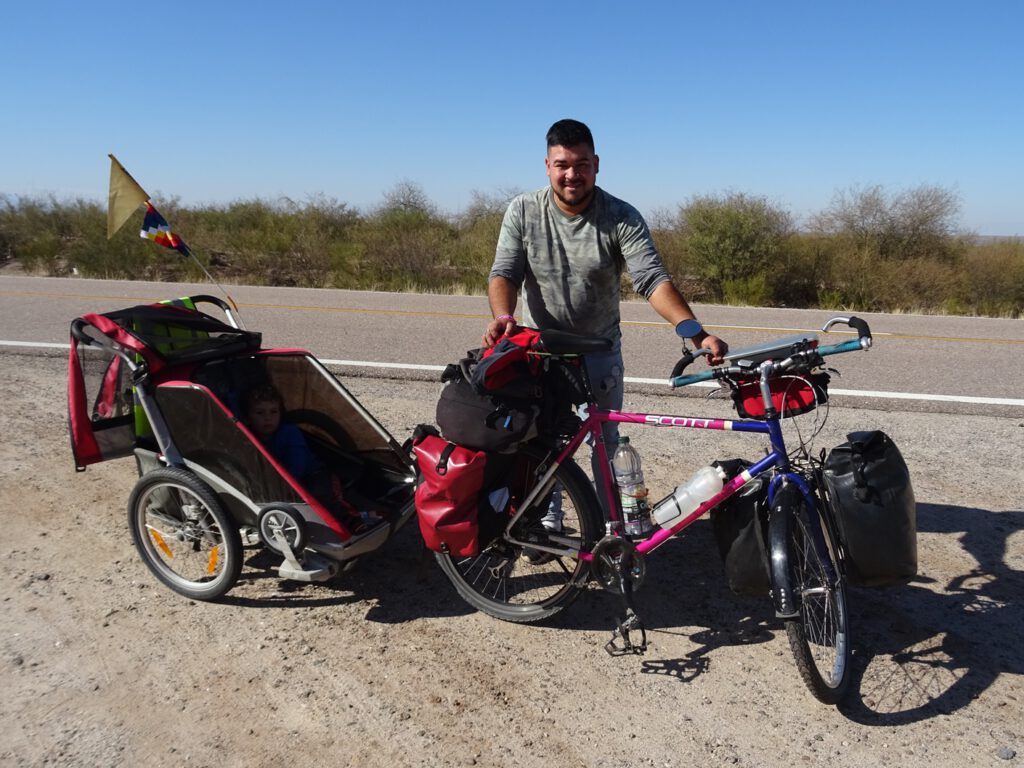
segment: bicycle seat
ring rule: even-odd
[[[612,347],[612,342],[604,338],[583,336],[559,330],[550,329],[541,331],[537,351],[544,352],[554,355],[570,355],[609,351]]]

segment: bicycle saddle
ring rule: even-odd
[[[549,329],[541,332],[537,351],[557,355],[584,354],[588,353],[609,351],[612,347],[612,341],[603,338],[583,336],[564,331]]]

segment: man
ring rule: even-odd
[[[504,217],[488,285],[488,296],[493,318],[483,336],[484,346],[491,346],[517,326],[515,315],[521,286],[525,294],[524,325],[544,329],[552,328],[611,340],[612,350],[587,356],[586,363],[598,404],[603,408],[622,409],[624,368],[622,358],[619,302],[621,273],[627,269],[635,290],[672,326],[695,316],[685,299],[676,289],[657,252],[646,223],[636,209],[595,186],[599,163],[590,129],[578,120],[564,119],[553,124],[547,134],[546,170],[550,185],[535,192],[520,195],[511,202]],[[722,340],[703,331],[692,342],[710,350],[709,363],[719,364],[729,348]],[[614,447],[617,436],[616,424],[604,425],[605,444]]]

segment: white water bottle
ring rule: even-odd
[[[710,499],[722,490],[726,474],[722,468],[717,466],[706,466],[697,471],[687,482],[677,487],[674,492],[656,505],[652,513],[653,522],[664,528],[670,528],[703,503]]]
[[[625,534],[631,536],[644,536],[651,531],[650,514],[647,499],[648,491],[645,485],[639,454],[629,443],[629,438],[620,436],[617,447],[611,462],[616,483],[619,491],[623,515]]]

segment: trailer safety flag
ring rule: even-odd
[[[149,200],[149,196],[112,154],[109,155],[111,162],[108,204],[108,239],[112,238],[115,233],[122,227],[127,220],[141,205]]]

